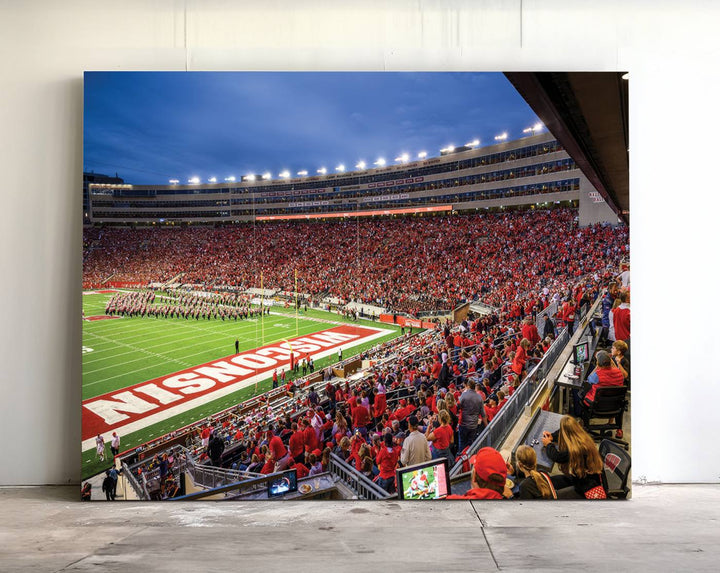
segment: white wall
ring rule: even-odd
[[[710,1],[600,2],[569,0],[464,1],[416,0],[341,2],[334,0],[240,2],[227,0],[168,1],[124,0],[23,1],[0,0],[0,125],[2,129],[0,237],[0,304],[3,326],[0,336],[0,484],[60,483],[79,480],[81,345],[80,305],[81,247],[82,73],[86,70],[348,69],[353,70],[630,70],[632,266],[633,280],[633,425],[634,477],[663,481],[717,481],[720,472],[714,428],[720,397],[712,358],[720,356],[720,338],[709,336],[717,292],[717,217],[720,195],[702,167],[717,164],[712,144],[719,82],[718,5]]]

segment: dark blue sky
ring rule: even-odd
[[[494,136],[507,130],[510,140],[523,136],[522,130],[537,123],[538,118],[501,73],[350,73],[118,72],[87,72],[84,80],[84,170],[117,175],[134,184],[166,184],[170,178],[184,183],[195,175],[205,181],[214,176],[221,182],[225,177],[270,172],[274,178],[287,168],[293,176],[304,168],[312,175],[323,166],[331,173],[341,163],[350,171],[363,159],[369,166],[381,156],[390,164],[404,152],[414,159],[421,150],[437,157],[440,149],[451,144],[459,146],[478,138],[483,146],[494,143]]]

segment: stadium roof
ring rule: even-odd
[[[505,73],[505,75],[549,130],[561,143],[583,172],[622,220],[628,223],[629,215],[628,104],[628,83],[620,72],[563,72],[517,73]]]

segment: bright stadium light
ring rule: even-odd
[[[263,174],[262,177],[263,180],[267,180],[271,179],[271,173],[267,172]]]
[[[334,169],[339,172],[344,172],[345,170],[345,166],[344,164],[340,164]]]
[[[236,180],[235,176],[228,176],[230,177],[226,177],[225,180],[227,182],[235,182]]]
[[[297,172],[297,175],[304,176],[308,175],[308,171],[306,170],[302,170]]]
[[[503,132],[503,133],[494,137],[495,140],[498,141],[503,141],[507,139],[508,137],[508,136],[507,132]]]
[[[533,127],[533,132],[538,131],[540,131],[544,126],[542,123],[538,122]]]
[[[290,175],[289,171],[286,170],[279,173],[279,177],[282,178],[288,178]]]
[[[193,184],[199,184],[200,182],[200,178],[196,176],[192,177],[188,180],[188,183]]]
[[[216,177],[212,177],[208,179],[208,182],[212,183],[216,183],[217,181]]]
[[[386,164],[386,160],[384,158],[380,157],[380,159],[379,157],[375,163],[374,161],[374,164],[379,166],[383,166]]]
[[[422,151],[418,153],[418,157],[419,159],[423,159],[427,157],[427,153],[426,151]]]
[[[324,175],[327,173],[327,169],[324,167],[322,167],[317,170],[317,173]]]
[[[405,163],[409,161],[409,155],[406,153],[404,153],[397,157],[395,159],[396,162],[401,162]]]
[[[441,153],[452,152],[455,150],[455,149],[454,145],[450,145],[445,148],[441,149]]]
[[[467,147],[475,147],[479,146],[480,142],[479,138],[474,140],[466,144]]]
[[[177,179],[170,179],[169,182],[170,184],[175,185],[179,183],[179,180]]]
[[[363,170],[366,168],[366,162],[362,161],[360,161],[356,166],[356,168]]]
[[[251,182],[255,181],[256,179],[255,175],[251,174],[248,174],[244,179]]]

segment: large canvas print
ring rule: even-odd
[[[377,73],[158,73],[86,72],[84,89],[82,498],[89,500],[362,500],[534,499],[627,497],[630,466],[630,272],[626,162],[617,167],[617,148],[627,153],[627,81],[621,74]],[[620,97],[593,107],[605,86],[615,86]]]

